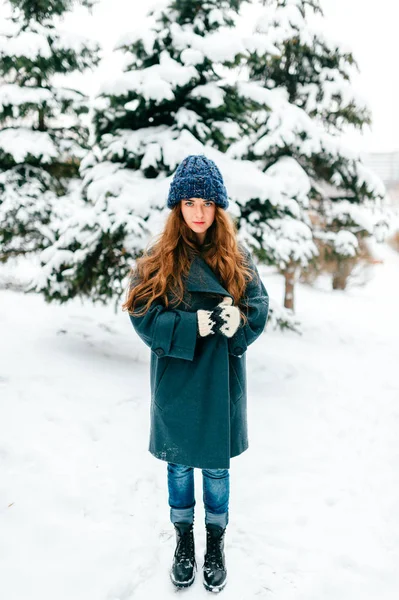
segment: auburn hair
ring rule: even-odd
[[[195,255],[200,255],[216,275],[223,286],[233,297],[235,305],[239,306],[244,294],[247,282],[253,278],[254,272],[249,267],[246,256],[239,247],[236,237],[237,230],[234,222],[225,210],[216,205],[214,221],[206,232],[204,243],[200,246],[195,234],[185,222],[181,209],[181,201],[170,210],[163,230],[154,243],[149,244],[130,271],[126,300],[121,307],[123,311],[127,310],[129,314],[141,316],[147,312],[154,300],[161,298],[165,307],[169,307],[169,296],[178,304],[183,302],[184,288],[183,277],[188,274],[191,261]],[[143,305],[143,310],[138,312],[137,307]],[[247,320],[246,315],[241,311],[245,323]]]

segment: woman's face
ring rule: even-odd
[[[181,200],[181,212],[186,223],[196,234],[201,244],[204,240],[207,229],[212,225],[215,217],[215,204],[213,201],[200,198],[192,198],[188,199]]]

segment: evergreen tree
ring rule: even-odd
[[[248,87],[246,79],[237,82],[239,65],[252,51],[266,52],[274,49],[264,37],[257,34],[245,39],[234,27],[242,0],[175,0],[168,7],[152,11],[139,30],[125,35],[116,47],[125,54],[125,70],[103,85],[94,107],[95,147],[81,163],[84,202],[80,210],[64,224],[64,231],[53,245],[42,253],[43,270],[36,289],[43,291],[47,300],[65,301],[78,295],[89,295],[93,301],[107,302],[114,296],[118,301],[124,290],[124,278],[155,232],[160,231],[162,222],[169,211],[165,206],[171,177],[177,165],[188,154],[205,153],[221,167],[232,200],[240,200],[244,203],[254,197],[263,200],[272,196],[277,204],[282,198],[277,185],[252,164],[227,158],[224,153],[230,145],[251,129],[252,113],[264,107],[262,86]]]
[[[9,0],[10,13],[0,35],[0,260],[5,261],[11,256],[40,250],[54,242],[54,228],[56,221],[63,218],[66,205],[59,199],[69,193],[68,184],[71,178],[77,177],[80,160],[87,151],[89,133],[87,125],[83,124],[81,115],[88,112],[88,98],[79,91],[58,85],[59,77],[95,66],[98,62],[98,44],[62,30],[58,23],[59,19],[78,2],[74,0]],[[93,0],[86,0],[80,3],[90,8]]]
[[[254,237],[254,244],[263,260],[278,267],[286,279],[285,307],[294,308],[294,283],[300,271],[315,263],[321,251],[326,252],[339,264],[356,255],[359,236],[371,235],[380,222],[379,203],[386,193],[382,182],[361,163],[358,155],[344,148],[339,138],[344,126],[349,125],[360,128],[371,121],[367,106],[352,92],[350,79],[357,65],[351,52],[343,50],[320,30],[310,25],[310,15],[323,14],[318,0],[265,0],[263,12],[257,23],[256,32],[264,35],[277,50],[261,56],[254,52],[248,62],[249,78],[261,83],[269,94],[271,110],[254,115],[253,132],[229,150],[230,156],[239,156],[255,162],[266,173],[287,181],[286,190],[287,203],[283,210],[269,202],[260,204],[257,199],[243,207],[242,216],[246,227]],[[333,198],[326,190],[327,185],[338,190]]]

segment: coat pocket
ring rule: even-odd
[[[244,390],[241,383],[235,366],[233,360],[230,360],[230,369],[231,373],[230,378],[230,398],[233,403],[237,403],[241,399],[244,394]]]
[[[158,367],[154,393],[154,401],[159,407],[159,403],[157,401],[157,396],[159,395],[159,391],[163,380],[168,369],[170,365],[170,361],[171,357],[170,356],[158,359]],[[158,374],[159,371],[159,376]]]

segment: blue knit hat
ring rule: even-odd
[[[202,198],[208,200],[212,200],[223,209],[227,209],[229,204],[226,190],[221,173],[215,163],[204,155],[189,155],[178,166],[170,186],[167,202],[168,208],[172,208],[182,200],[190,198]]]

